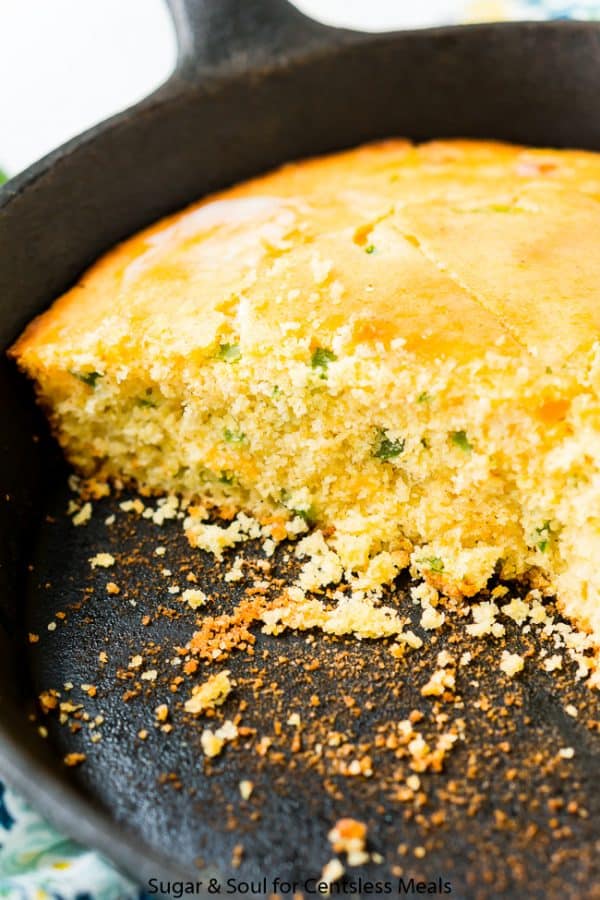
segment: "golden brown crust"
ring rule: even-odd
[[[313,334],[315,324],[324,343],[342,322],[354,322],[357,340],[388,343],[404,337],[418,354],[474,354],[504,338],[506,351],[521,344],[554,363],[587,344],[600,328],[600,258],[594,246],[600,218],[600,157],[592,153],[529,149],[490,142],[450,141],[414,146],[403,140],[391,140],[334,155],[293,164],[213,196],[154,225],[115,248],[91,268],[77,285],[30,325],[10,352],[26,369],[42,344],[75,341],[110,317],[132,337],[143,332],[163,341],[178,340],[184,353],[208,346],[225,329],[242,293],[261,322],[252,322],[254,341],[270,340],[288,314],[296,318],[298,291],[310,293],[305,322]],[[560,315],[560,335],[553,324]]]

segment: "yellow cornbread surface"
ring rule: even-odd
[[[527,576],[555,591],[565,614],[600,638],[600,252],[600,154],[533,149],[492,143],[452,141],[421,145],[395,140],[292,165],[207,199],[137,235],[108,254],[27,330],[10,352],[32,380],[69,460],[84,475],[133,483],[145,492],[178,494],[193,502],[187,524],[191,542],[202,543],[197,527],[209,502],[251,513],[279,539],[314,522],[318,529],[303,545],[317,559],[316,587],[344,578],[362,591],[387,583],[405,566],[448,595],[473,596],[495,571],[505,578]]]

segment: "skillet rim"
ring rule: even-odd
[[[76,135],[46,154],[0,186],[0,213],[58,164],[98,137],[128,122],[133,116],[151,113],[164,104],[175,102],[188,93],[211,92],[250,69],[236,64],[223,71],[218,66],[190,75],[184,59],[177,61],[173,72],[167,80],[139,102],[120,111]],[[433,40],[461,34],[481,34],[504,31],[509,32],[596,32],[600,37],[600,21],[554,19],[541,21],[528,20],[492,22],[439,26],[398,31],[366,32],[332,28],[329,43],[308,48],[308,52],[295,52],[285,57],[251,67],[252,76],[265,77],[295,65],[308,64],[352,44],[362,46],[387,42],[406,41],[425,37]]]

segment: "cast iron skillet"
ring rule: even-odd
[[[395,134],[421,139],[449,136],[489,137],[532,144],[600,149],[600,28],[581,23],[503,24],[372,35],[330,29],[309,21],[283,0],[170,0],[181,52],[172,79],[146,101],[66,144],[0,190],[0,346],[4,348],[104,250],[151,221],[212,190],[293,159]],[[340,814],[369,820],[372,845],[386,856],[385,874],[390,878],[397,842],[421,843],[418,825],[385,799],[383,769],[368,781],[340,779],[337,792],[325,790],[318,774],[287,757],[276,772],[245,751],[221,757],[211,780],[203,777],[197,728],[166,736],[151,727],[156,695],[124,705],[113,675],[142,641],[140,612],[150,612],[162,598],[151,553],[158,540],[168,545],[167,562],[173,567],[190,557],[175,526],[158,536],[149,524],[107,530],[102,521],[114,501],[104,501],[88,528],[76,529],[64,521],[65,477],[29,391],[2,357],[0,455],[0,768],[7,779],[68,834],[100,850],[139,881],[180,876],[257,878],[262,875],[301,878],[317,874],[328,857],[326,831]],[[599,763],[588,732],[565,714],[552,679],[533,674],[515,690],[521,700],[512,720],[512,763],[525,766],[527,752],[552,745],[577,745],[578,754],[570,769],[570,790],[591,796],[588,820],[570,817],[571,842],[562,858],[544,819],[542,775],[528,769],[520,792],[504,795],[506,762],[474,713],[473,734],[487,754],[479,779],[480,799],[468,816],[459,804],[447,804],[448,822],[424,863],[409,855],[405,873],[452,879],[454,896],[511,896],[517,889],[529,896],[584,896],[599,874],[593,845],[597,836]],[[255,699],[248,718],[267,733],[283,707],[304,710],[312,693],[320,693],[324,715],[333,714],[341,731],[373,734],[385,713],[402,719],[421,700],[407,669],[394,669],[382,648],[323,642],[320,674],[305,674],[306,639],[290,636],[271,654],[288,656],[267,676],[277,681],[282,693]],[[34,694],[68,680],[99,684],[98,710],[105,712],[104,739],[97,746],[50,721],[50,738],[43,743],[28,720]],[[89,556],[109,548],[134,554],[121,584],[138,605],[80,599],[90,581]],[[152,640],[169,647],[190,637],[191,620],[153,623]],[[205,582],[221,592],[223,609],[236,597],[200,553],[193,561]],[[364,696],[367,689],[375,691],[361,717],[350,716],[339,695]],[[67,773],[59,758],[74,746],[89,753],[86,765]],[[493,649],[482,670],[490,697],[505,691],[494,673]],[[241,805],[237,787],[241,777],[254,779],[256,804]],[[497,805],[518,823],[514,830],[490,826]],[[57,610],[68,610],[67,623],[49,635],[46,626]],[[540,840],[518,843],[526,823],[538,822]],[[240,840],[246,849],[240,869],[231,869],[232,849]],[[549,793],[565,794],[563,775],[549,773]],[[450,765],[450,776],[458,777],[466,770],[466,749]],[[98,651],[109,649],[111,678],[98,670]],[[237,659],[230,666],[243,681],[250,670]],[[134,736],[150,720],[151,737],[144,744]],[[41,633],[40,643],[28,650],[26,631]],[[96,572],[94,585],[101,596],[108,575]],[[466,706],[481,690],[464,685]],[[258,650],[274,648],[261,636]],[[348,666],[336,664],[343,650]],[[400,584],[394,602],[404,602]],[[160,773],[174,773],[165,785]]]

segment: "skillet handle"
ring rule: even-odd
[[[298,51],[307,52],[324,45],[331,46],[352,33],[323,25],[305,16],[286,0],[167,0],[176,30],[179,52],[176,74],[194,78],[208,74],[249,70],[268,63],[282,64]]]

